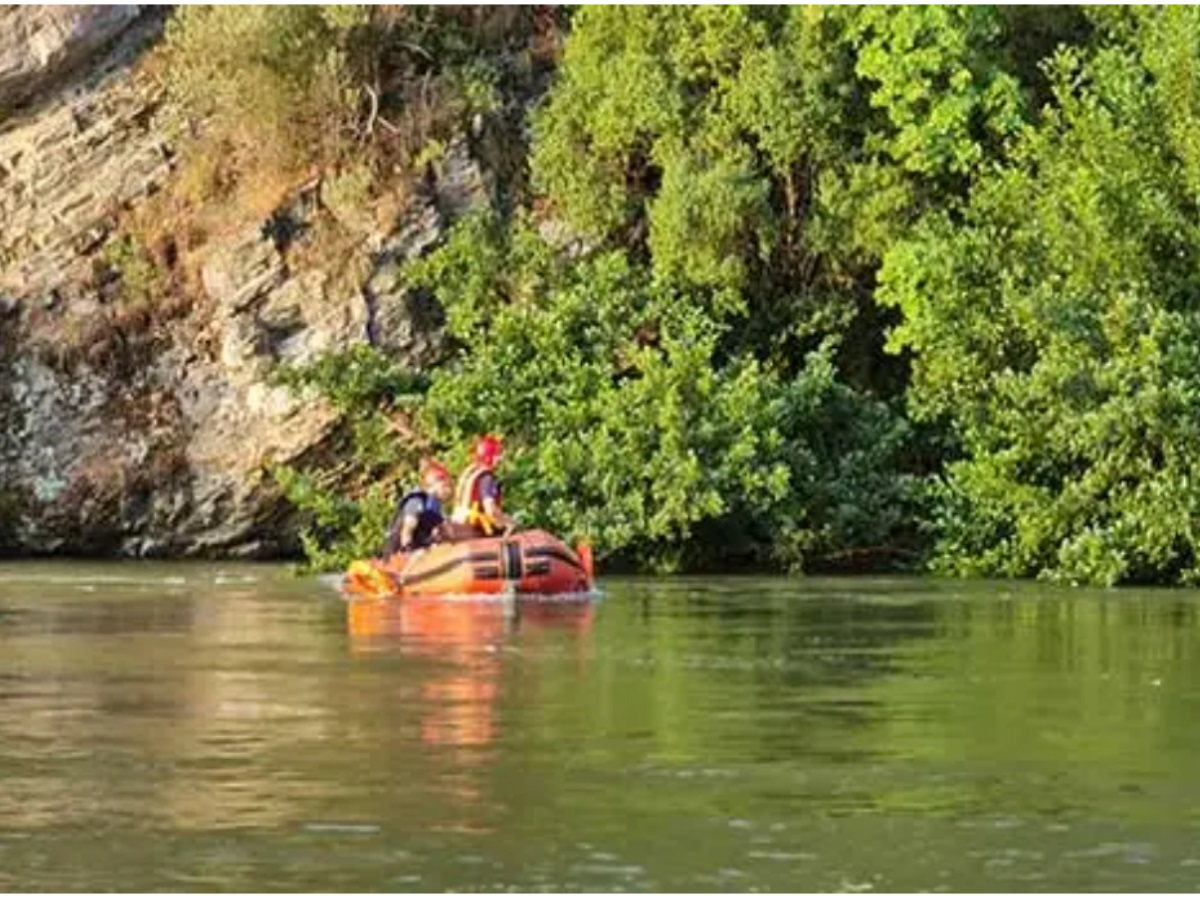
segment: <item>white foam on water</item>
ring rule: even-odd
[[[258,583],[258,578],[253,576],[245,575],[230,575],[219,571],[212,581],[216,585],[233,585],[254,584]]]
[[[373,824],[351,823],[331,823],[316,822],[312,823],[305,823],[302,827],[304,831],[312,832],[353,834],[375,834],[381,831],[380,826]]]
[[[165,586],[177,587],[187,585],[187,579],[181,576],[149,577],[110,576],[91,574],[78,576],[41,574],[33,575],[15,573],[0,576],[0,584],[65,587],[88,592],[93,592],[104,587],[148,587],[155,588]]]
[[[12,575],[0,575],[0,583],[11,583],[42,584],[72,586],[84,584],[129,585],[155,585],[162,583],[157,579],[133,578],[128,577],[91,575],[83,576],[43,575],[30,575],[14,574]]]
[[[818,859],[817,854],[805,852],[775,851],[754,850],[749,852],[749,858],[783,862],[804,861],[809,861]]]

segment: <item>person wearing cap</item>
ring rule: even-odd
[[[406,493],[401,500],[389,529],[383,553],[384,560],[399,552],[405,553],[430,546],[448,535],[442,504],[448,502],[453,495],[453,481],[450,471],[440,462],[429,460],[422,466],[421,487]]]
[[[491,536],[501,530],[507,532],[516,526],[516,521],[502,511],[502,491],[494,471],[503,459],[503,445],[500,438],[489,434],[478,439],[471,463],[460,476],[455,494],[455,506],[451,517],[453,522],[471,529],[477,534]]]

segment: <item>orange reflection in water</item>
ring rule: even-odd
[[[438,831],[481,833],[492,831],[485,777],[500,731],[497,717],[503,671],[509,644],[525,645],[533,635],[564,629],[581,636],[590,630],[593,612],[591,603],[573,602],[478,600],[446,600],[407,598],[400,600],[350,600],[347,619],[351,650],[357,656],[397,649],[451,665],[434,667],[417,688],[422,701],[419,735],[437,772],[435,778],[459,812],[429,827]]]
[[[421,739],[426,745],[453,750],[465,759],[491,745],[498,736],[496,713],[506,645],[538,631],[564,629],[583,635],[592,627],[593,605],[585,602],[462,600],[407,598],[400,600],[350,600],[347,619],[352,652],[365,655],[394,647],[397,642],[405,651],[454,664],[449,672],[436,674],[419,687],[428,710],[421,723]]]

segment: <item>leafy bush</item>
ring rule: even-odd
[[[900,495],[894,452],[903,439],[903,427],[881,405],[865,400],[838,383],[826,348],[811,355],[798,377],[784,378],[746,354],[726,358],[718,351],[726,326],[705,293],[666,287],[613,250],[570,262],[555,254],[525,222],[506,229],[496,220],[481,216],[462,224],[445,247],[410,268],[413,283],[436,291],[446,310],[449,334],[462,349],[447,365],[434,371],[421,418],[426,433],[448,451],[467,447],[472,436],[486,430],[503,432],[511,448],[505,476],[518,516],[573,537],[586,537],[601,551],[654,567],[692,566],[719,559],[759,557],[800,568],[835,547],[886,540],[894,529],[896,516],[876,514]]]
[[[345,352],[329,354],[307,366],[281,368],[276,374],[277,381],[298,392],[323,397],[342,413],[345,426],[341,442],[334,448],[336,463],[326,467],[274,466],[271,473],[288,499],[308,518],[300,536],[309,568],[316,570],[343,569],[351,560],[377,555],[398,496],[414,481],[421,445],[405,427],[407,416],[418,405],[427,380],[398,366],[373,347],[357,344]]]
[[[152,301],[156,292],[161,291],[164,280],[150,255],[133,236],[124,235],[107,243],[101,255],[103,262],[119,281],[122,298],[126,301],[135,303]]]
[[[1000,10],[981,7],[848,8],[680,7],[587,7],[575,16],[558,83],[535,120],[534,175],[552,208],[595,242],[626,248],[649,259],[656,277],[682,285],[736,294],[743,305],[742,326],[729,334],[741,349],[773,354],[774,363],[795,367],[828,336],[850,344],[843,351],[852,357],[880,356],[871,296],[875,266],[888,246],[926,209],[941,209],[963,197],[970,175],[1000,152],[1024,120],[1026,107],[1019,75],[1009,71],[1002,39],[1007,27]],[[876,360],[882,377],[857,387],[884,388],[890,363]],[[865,334],[856,331],[856,320],[866,318]]]
[[[398,498],[386,483],[373,484],[358,499],[349,499],[337,486],[321,483],[318,475],[286,466],[272,468],[272,475],[290,502],[305,513],[309,521],[301,530],[300,538],[305,557],[305,570],[316,572],[344,570],[353,560],[378,556]]]
[[[1198,77],[1195,10],[1143,11],[1123,38],[1089,56],[1063,49],[1048,65],[1055,100],[1041,124],[1024,132],[1010,164],[987,173],[975,186],[962,220],[936,216],[887,255],[879,297],[903,310],[904,323],[893,335],[894,345],[916,353],[910,408],[920,417],[951,422],[966,457],[950,465],[939,485],[938,564],[950,572],[1049,577],[1103,583],[1196,578],[1200,497],[1194,487],[1200,472],[1200,328],[1195,299],[1200,293],[1200,232],[1197,228],[1195,172],[1200,171],[1200,110],[1194,100]]]

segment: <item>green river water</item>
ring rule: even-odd
[[[1033,584],[962,583],[907,579],[602,579],[603,596],[595,605],[346,604],[325,581],[293,578],[283,567],[54,563],[0,565],[0,890],[375,891],[499,890],[818,891],[1196,891],[1200,882],[1200,593],[1059,590]]]

